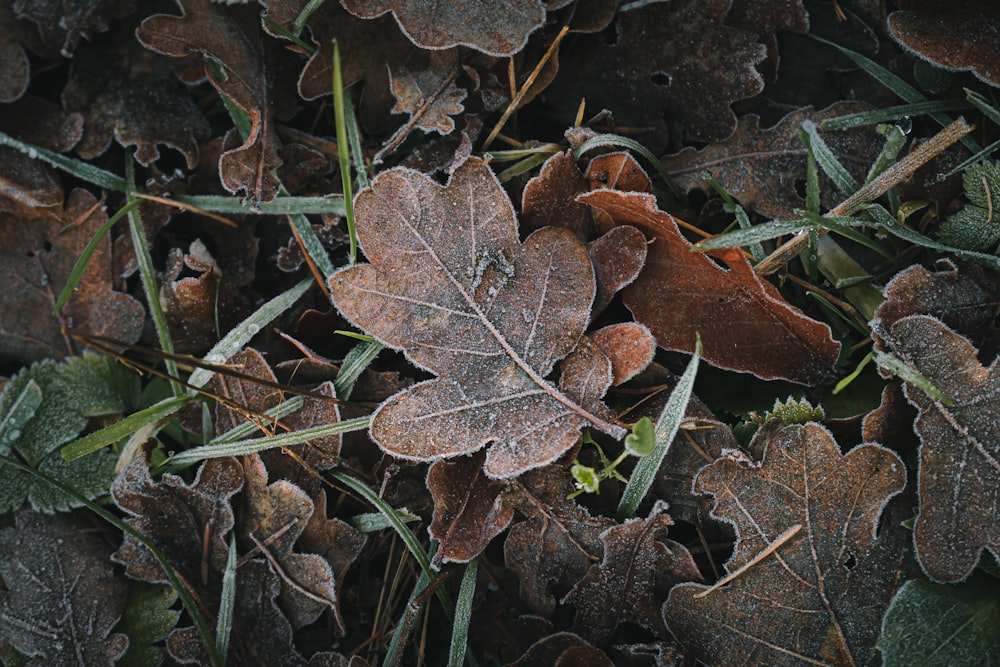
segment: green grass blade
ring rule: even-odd
[[[237,588],[236,584],[237,564],[237,555],[235,534],[231,534],[230,539],[226,567],[223,574],[221,595],[216,628],[216,648],[221,655],[227,655],[233,622],[233,614],[235,607]]]
[[[57,313],[72,296],[73,292],[79,284],[86,270],[92,256],[101,240],[115,224],[131,211],[142,203],[142,199],[133,199],[127,203],[106,221],[86,245],[77,260],[71,272],[63,289],[60,293],[53,309],[53,314]]]
[[[463,575],[456,605],[455,617],[453,622],[448,664],[449,667],[461,667],[465,661],[466,652],[468,644],[468,633],[476,586],[476,578],[478,566],[478,558],[473,558],[467,565]]]
[[[908,384],[913,385],[947,407],[953,405],[953,401],[922,374],[908,365],[902,360],[891,354],[874,350],[874,360],[880,367],[889,371]]]
[[[815,123],[810,120],[806,120],[800,125],[810,140],[807,147],[811,149],[819,166],[831,179],[838,188],[847,195],[853,194],[860,187],[845,167],[841,164],[820,134]]]
[[[743,247],[806,230],[813,226],[811,222],[798,218],[790,220],[776,220],[752,226],[745,229],[736,229],[712,238],[701,241],[694,245],[693,249],[697,251],[723,249],[733,247]]]
[[[313,13],[321,7],[325,0],[309,0],[309,2],[305,5],[296,18],[293,24],[293,31],[295,36],[300,36],[302,33],[308,20]]]
[[[308,219],[302,214],[292,214],[288,216],[291,223],[295,228],[302,241],[303,252],[307,253],[314,264],[327,280],[336,271],[325,249],[313,230],[312,226]]]
[[[364,513],[353,516],[348,521],[353,527],[362,532],[374,532],[392,527],[392,523],[382,513],[376,512]],[[394,514],[405,523],[409,523],[422,520],[420,516],[412,513],[404,508],[400,509],[394,509]]]
[[[968,109],[972,104],[965,100],[927,100],[925,101],[859,112],[833,118],[826,119],[820,122],[819,126],[822,131],[833,131],[842,130],[894,121],[920,115],[955,111]]]
[[[345,357],[334,381],[334,386],[337,397],[341,400],[348,400],[358,377],[383,348],[382,344],[375,341],[365,341],[351,349]]]
[[[249,340],[271,321],[293,305],[308,289],[313,283],[312,278],[307,278],[263,305],[246,319],[235,327],[206,354],[204,360],[215,363],[223,362],[244,347]],[[205,368],[197,368],[189,377],[188,384],[202,388],[216,372]]]
[[[96,167],[90,164],[29,144],[20,141],[0,131],[0,146],[7,146],[25,154],[32,159],[37,159],[85,181],[102,188],[118,192],[126,192],[126,183],[124,179],[112,173]]]
[[[210,446],[234,442],[243,439],[260,430],[259,425],[250,421],[246,421],[205,443]],[[298,411],[304,405],[304,398],[300,396],[293,396],[273,407],[261,413],[272,420],[282,419]],[[209,427],[205,432],[211,432]]]
[[[61,450],[61,454],[64,460],[72,461],[103,448],[131,435],[140,429],[172,415],[194,399],[188,394],[178,396],[172,396],[144,409],[131,414],[124,418],[108,426],[88,434],[64,446]]]
[[[370,182],[361,143],[361,131],[355,114],[353,102],[349,96],[344,96],[344,106],[345,123],[351,155],[357,177],[359,188],[363,189],[369,186]]]
[[[683,374],[674,388],[656,424],[655,430],[656,442],[653,453],[638,460],[620,500],[616,515],[619,522],[634,517],[636,510],[646,495],[685,415],[687,405],[691,396],[696,376],[702,348],[700,337],[698,337],[694,354]]]
[[[349,264],[354,265],[357,260],[357,240],[354,215],[350,161],[346,125],[344,94],[339,46],[338,42],[334,39],[333,46],[333,85],[335,120],[338,148],[338,153],[345,207],[345,217],[350,241],[349,252]]]
[[[170,199],[205,211],[230,214],[244,214],[255,213],[273,215],[300,214],[320,214],[343,215],[345,210],[343,198],[339,196],[317,196],[313,197],[297,196],[279,196],[269,202],[261,202],[259,208],[254,210],[249,203],[243,203],[238,197],[213,195],[173,195]]]

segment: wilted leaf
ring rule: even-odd
[[[449,461],[437,461],[429,467],[427,478],[427,488],[434,501],[434,516],[429,528],[430,535],[440,543],[434,558],[436,562],[467,562],[481,553],[491,541],[509,525],[513,517],[514,509],[508,497],[508,486],[506,482],[485,477],[482,471],[484,454],[479,453]]]
[[[1000,378],[995,360],[987,369],[977,360],[975,347],[935,317],[924,315],[909,315],[898,320],[880,333],[895,355],[926,378],[953,403],[949,406],[908,384],[904,388],[905,397],[919,411],[915,429],[921,439],[919,479],[920,510],[914,530],[917,558],[930,579],[942,582],[956,582],[967,577],[979,560],[982,550],[987,549],[1000,556],[1000,500],[995,492],[1000,484],[1000,421],[996,407],[1000,404]]]
[[[75,59],[73,74],[62,93],[62,101],[68,111],[81,113],[84,117],[84,139],[77,147],[78,154],[88,159],[104,153],[114,138],[121,146],[136,146],[135,159],[146,167],[159,158],[158,143],[170,146],[183,154],[190,170],[197,164],[199,155],[198,142],[210,136],[210,127],[204,115],[187,93],[175,74],[170,60],[143,49],[129,33],[125,39],[101,41],[92,48],[82,49]]]
[[[957,586],[940,585],[921,579],[907,581],[899,589],[884,617],[879,647],[886,667],[902,667],[912,665],[947,665],[953,667],[970,667],[991,664],[1000,651],[1000,587],[996,578],[980,574]]]
[[[583,35],[559,54],[562,61],[574,63],[572,68],[566,66],[540,98],[556,108],[560,117],[570,122],[581,97],[585,97],[589,108],[608,108],[614,115],[615,122],[634,130],[646,130],[637,138],[654,151],[666,148],[668,131],[664,118],[684,126],[685,135],[701,141],[722,139],[730,135],[737,124],[730,103],[757,95],[764,84],[754,66],[764,58],[765,49],[748,33],[721,24],[731,0],[694,1],[690,0],[668,0],[643,4],[619,14],[614,42],[609,44],[603,35]]]
[[[560,597],[583,577],[591,565],[600,561],[603,551],[600,534],[615,523],[606,517],[595,517],[574,501],[565,499],[574,489],[568,471],[556,466],[549,466],[540,470],[529,472],[515,482],[513,499],[519,513],[527,519],[512,525],[504,545],[505,561],[508,568],[516,572],[521,582],[521,595],[534,612],[547,616],[555,610],[556,594]]]
[[[963,172],[964,191],[969,202],[959,211],[951,215],[940,225],[939,236],[943,242],[958,248],[983,252],[994,251],[1000,238],[1000,221],[994,218],[994,192],[1000,195],[1000,162],[983,162],[970,167]]]
[[[22,654],[35,659],[30,663],[55,667],[75,665],[113,665],[125,651],[128,641],[124,634],[110,633],[125,607],[127,589],[124,580],[116,576],[109,560],[110,549],[98,534],[77,527],[71,517],[62,515],[49,516],[24,511],[16,514],[14,526],[0,530],[0,634],[0,639],[8,641]]]
[[[731,137],[722,142],[711,144],[700,150],[689,147],[675,154],[663,157],[662,162],[678,186],[686,190],[700,188],[708,192],[711,188],[702,177],[707,170],[744,208],[751,208],[768,217],[774,218],[790,216],[794,209],[805,209],[805,201],[796,188],[796,181],[805,182],[807,150],[796,134],[805,119],[819,123],[823,120],[864,110],[869,106],[850,102],[838,102],[818,112],[810,109],[797,110],[787,115],[771,128],[761,128],[757,117],[751,114],[742,117]],[[878,155],[879,145],[870,127],[825,133],[823,138],[838,159],[857,180],[862,180],[871,162]],[[838,191],[824,173],[820,170],[821,202],[828,208],[835,205],[847,195]]]
[[[786,302],[772,285],[759,277],[737,248],[712,254],[726,263],[728,268],[722,268],[709,257],[690,251],[691,245],[680,233],[672,216],[659,210],[652,195],[598,189],[579,198],[608,215],[619,225],[632,225],[641,229],[653,240],[644,269],[636,280],[623,291],[623,299],[637,320],[650,328],[662,348],[692,353],[697,333],[702,337],[705,361],[717,367],[751,373],[766,380],[780,378],[803,384],[815,384],[831,374],[841,346],[832,339],[829,326],[809,318]]]
[[[60,0],[16,0],[12,3],[16,18],[30,21],[35,24],[42,41],[49,46],[58,48],[64,57],[71,58],[80,38],[93,41],[96,34],[107,30],[113,20],[127,16],[136,11],[136,0],[99,0],[83,3],[67,3]]]
[[[1000,30],[1000,13],[996,4],[987,0],[959,0],[944,6],[932,0],[907,0],[896,3],[901,11],[892,12],[887,19],[889,34],[908,51],[940,67],[951,70],[970,70],[981,80],[995,87],[1000,87],[1000,41],[996,38]]]
[[[657,595],[657,579],[663,590],[678,582],[700,580],[701,576],[689,552],[675,541],[666,539],[666,532],[673,522],[667,514],[661,513],[646,519],[634,519],[607,529],[600,535],[604,548],[603,562],[592,565],[584,577],[562,601],[576,606],[576,615],[573,627],[576,632],[593,643],[600,645],[608,641],[619,623],[631,622],[649,630],[660,639],[667,636],[660,609],[663,597]]]
[[[612,646],[612,654],[615,658],[615,664],[620,667],[683,667],[687,665],[684,654],[676,644],[664,641],[656,641],[647,643],[635,644],[620,644]]]
[[[713,515],[735,527],[739,537],[734,555],[725,568],[731,573],[740,569],[796,524],[801,524],[801,531],[721,589],[696,597],[708,588],[698,584],[682,584],[673,588],[663,610],[668,628],[679,641],[692,648],[700,660],[717,665],[868,664],[874,657],[880,619],[896,589],[905,551],[904,540],[894,526],[885,526],[877,536],[876,529],[887,500],[905,488],[905,466],[896,454],[878,445],[860,445],[843,456],[829,432],[816,423],[783,427],[765,442],[764,460],[758,464],[738,452],[705,468],[696,479],[694,491],[713,494],[716,504]]]
[[[494,56],[511,56],[523,48],[530,33],[542,25],[546,12],[539,0],[514,0],[499,4],[485,0],[467,0],[461,3],[441,3],[437,0],[341,0],[341,4],[354,15],[364,18],[374,18],[391,11],[405,34],[417,46],[428,49],[443,49],[462,44]]]
[[[278,140],[269,119],[270,107],[267,73],[257,34],[246,34],[237,20],[234,9],[225,9],[209,0],[182,0],[182,16],[158,14],[145,19],[135,33],[143,46],[165,55],[181,58],[195,52],[206,56],[206,75],[214,87],[247,115],[251,125],[241,145],[227,148],[220,158],[219,172],[223,186],[231,193],[243,192],[256,204],[273,199],[278,193],[278,181],[270,172],[282,164],[277,152]]]
[[[13,16],[9,7],[0,9],[0,103],[10,103],[21,97],[26,90],[30,81],[30,62],[26,52],[15,36],[15,31],[12,26]]]
[[[390,85],[396,101],[391,113],[407,113],[416,126],[428,132],[434,131],[443,135],[451,133],[455,127],[455,122],[451,117],[464,111],[463,101],[468,92],[454,83],[459,69],[459,59],[456,51],[431,52],[426,69],[412,70],[412,65],[390,66]]]
[[[381,173],[371,187],[358,195],[355,209],[359,241],[371,264],[342,269],[329,280],[334,303],[349,320],[387,345],[403,350],[410,361],[441,376],[399,393],[381,405],[372,418],[371,436],[387,452],[405,459],[427,461],[474,452],[493,441],[483,468],[490,477],[511,477],[554,460],[574,444],[579,429],[589,423],[620,438],[625,430],[590,412],[544,379],[558,360],[573,350],[587,323],[594,292],[593,268],[582,244],[567,229],[545,228],[519,243],[513,208],[493,174],[480,159],[469,159],[444,187],[413,171],[396,169]]]

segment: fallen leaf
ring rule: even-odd
[[[996,556],[1000,554],[1000,502],[995,491],[1000,485],[1000,421],[995,408],[1000,400],[1000,378],[995,361],[987,369],[981,364],[971,343],[935,317],[917,314],[899,318],[882,335],[895,355],[926,378],[953,402],[950,406],[907,383],[903,389],[905,397],[918,411],[915,429],[921,440],[918,486],[920,509],[914,529],[914,540],[918,561],[927,575],[935,581],[952,583],[965,579],[976,565],[983,550],[987,549]]]
[[[514,0],[500,5],[486,0],[468,0],[459,4],[450,3],[442,4],[434,0],[341,0],[341,4],[353,15],[364,18],[375,18],[391,11],[403,32],[415,45],[427,49],[441,49],[463,45],[494,56],[510,56],[521,50],[527,42],[528,35],[543,24],[546,12],[539,0]]]
[[[592,319],[596,319],[609,306],[614,295],[635,281],[644,265],[648,254],[648,247],[644,234],[634,227],[623,225],[613,228],[586,246],[595,270],[596,291],[592,312]]]
[[[471,159],[458,169],[444,188],[413,170],[395,169],[379,174],[371,188],[359,193],[355,208],[359,241],[370,263],[341,270],[329,279],[333,302],[349,321],[391,347],[402,350],[411,362],[440,376],[392,396],[374,413],[370,435],[386,452],[405,459],[425,461],[471,453],[492,442],[483,468],[490,477],[511,477],[554,460],[574,444],[580,428],[589,423],[619,438],[625,430],[590,412],[545,380],[557,361],[573,349],[586,327],[594,292],[593,268],[582,244],[567,229],[545,228],[519,243],[513,209],[494,175],[481,160]]]
[[[672,215],[659,210],[652,195],[604,190],[598,190],[582,196],[580,200],[609,215],[617,224],[636,226],[653,239],[645,267],[636,280],[623,290],[624,301],[637,320],[650,328],[660,346],[666,349],[693,353],[697,333],[701,335],[704,347],[703,357],[706,362],[724,369],[747,372],[764,379],[785,379],[802,384],[815,384],[832,374],[841,345],[832,339],[829,326],[809,318],[786,302],[772,285],[759,277],[739,250],[733,249],[711,255],[724,261],[728,268],[722,268],[712,258],[691,251],[691,245],[680,233]]]
[[[477,454],[448,461],[437,461],[430,466],[427,475],[427,488],[434,502],[433,519],[428,529],[431,537],[440,543],[434,557],[435,563],[467,562],[481,553],[493,539],[507,528],[513,518],[514,510],[508,498],[508,486],[506,482],[485,477],[482,470],[485,454]]]
[[[45,44],[58,49],[63,57],[70,58],[81,38],[94,42],[96,34],[108,30],[113,20],[128,16],[136,11],[136,0],[100,0],[84,3],[66,3],[61,0],[20,0],[13,3],[15,18],[34,22],[41,39]]]
[[[868,105],[850,102],[838,102],[820,111],[809,108],[791,112],[770,128],[761,128],[757,116],[750,114],[743,116],[729,138],[700,149],[688,147],[675,154],[664,156],[661,160],[677,186],[685,190],[698,188],[710,193],[711,187],[702,176],[707,170],[723,188],[746,208],[751,208],[770,218],[788,217],[797,209],[804,209],[806,202],[796,189],[796,181],[805,182],[807,151],[797,134],[803,121],[810,120],[819,125],[823,120],[869,109]],[[857,180],[862,181],[871,162],[876,156],[880,146],[869,127],[825,133],[823,138],[838,160]],[[847,196],[835,189],[827,176],[820,170],[821,203],[829,209]]]
[[[779,428],[765,443],[764,459],[759,464],[737,452],[706,467],[697,477],[694,491],[713,494],[716,503],[713,516],[734,526],[739,536],[734,554],[725,569],[734,574],[796,524],[802,530],[722,588],[709,592],[709,587],[688,582],[674,587],[662,611],[672,634],[703,662],[718,665],[867,664],[874,659],[881,618],[898,584],[906,547],[902,533],[890,524],[877,533],[878,520],[888,500],[903,490],[907,473],[898,455],[878,445],[860,445],[843,456],[836,442],[822,426],[814,423]]]
[[[890,13],[887,19],[888,34],[907,51],[940,67],[951,70],[971,71],[982,81],[995,87],[1000,87],[1000,68],[996,65],[1000,57],[1000,41],[995,37],[1000,30],[1000,14],[995,3],[979,0],[960,0],[949,3],[947,9],[936,2],[924,0],[905,0],[896,3],[900,10]]]
[[[205,73],[212,86],[245,113],[251,123],[246,136],[238,145],[228,146],[220,158],[219,173],[222,184],[230,193],[242,192],[258,206],[261,202],[272,200],[278,193],[279,182],[270,172],[282,164],[277,152],[278,140],[269,118],[271,103],[264,61],[257,35],[244,32],[232,8],[225,10],[209,0],[182,0],[182,16],[158,14],[145,18],[135,34],[144,47],[167,56],[183,57],[195,52],[207,58]],[[229,142],[236,145],[239,140]]]
[[[802,0],[781,0],[764,3],[755,2],[751,0],[735,0],[726,17],[726,24],[756,35],[757,40],[767,46],[767,58],[757,66],[764,76],[765,81],[772,82],[776,78],[779,62],[779,51],[778,32],[794,32],[803,33],[809,30],[809,18]]]
[[[604,645],[621,622],[630,622],[647,629],[659,638],[666,638],[666,631],[660,609],[663,598],[657,595],[657,579],[663,590],[676,583],[702,579],[688,550],[675,541],[666,539],[667,529],[674,523],[666,513],[660,513],[646,519],[634,519],[607,529],[601,534],[604,550],[602,563],[592,565],[586,574],[561,602],[575,605],[576,611],[573,630],[593,644]]]
[[[587,181],[576,166],[576,160],[571,150],[557,153],[546,160],[538,174],[529,180],[524,188],[522,197],[521,232],[529,233],[546,226],[559,226],[573,231],[581,241],[586,242],[591,238],[593,224],[588,207],[576,201],[576,196],[588,190]]]
[[[591,338],[610,360],[614,387],[622,384],[637,375],[651,364],[655,355],[656,341],[646,326],[633,322],[627,322],[607,326],[590,334]]]
[[[210,136],[210,127],[206,118],[174,73],[171,60],[147,51],[128,33],[126,38],[103,40],[92,47],[81,49],[74,60],[73,75],[61,94],[66,111],[82,113],[84,120],[84,137],[76,150],[85,160],[103,154],[114,138],[122,147],[135,146],[135,160],[147,167],[159,158],[158,143],[178,150],[185,158],[188,168],[193,170],[199,159],[198,143]]]
[[[675,644],[663,641],[656,642],[614,645],[611,650],[615,660],[615,664],[621,667],[686,667],[684,652]]]
[[[521,586],[521,595],[535,613],[548,617],[556,608],[556,596],[561,597],[585,575],[591,565],[600,561],[604,554],[600,534],[615,523],[606,517],[595,517],[574,501],[565,499],[574,489],[568,471],[556,466],[549,466],[536,471],[530,471],[513,483],[512,499],[519,513],[526,518],[511,527],[504,544],[505,564],[518,575]]]
[[[607,189],[635,192],[652,192],[652,184],[648,175],[632,155],[626,152],[615,152],[598,156],[591,160],[588,165],[585,177],[589,184],[586,190]]]
[[[0,616],[0,639],[10,643],[23,656],[33,658],[30,664],[42,664],[57,667],[76,665],[112,665],[124,654],[129,641],[125,635],[111,632],[125,607],[128,586],[108,561],[110,549],[100,535],[89,529],[79,527],[70,515],[45,515],[23,510],[14,516],[15,525],[0,530]]]
[[[763,81],[754,66],[765,57],[765,49],[751,34],[721,24],[731,0],[692,1],[670,0],[643,4],[619,13],[612,44],[601,34],[582,36],[560,54],[561,59],[575,66],[564,69],[540,97],[560,117],[570,122],[582,96],[587,99],[588,108],[607,108],[612,112],[616,123],[639,132],[638,139],[651,150],[662,151],[668,144],[668,131],[665,119],[682,126],[685,137],[701,141],[721,140],[731,134],[736,125],[736,118],[730,106],[732,102],[758,95],[763,87]]]
[[[392,110],[394,114],[407,113],[416,128],[445,135],[455,130],[455,122],[451,117],[464,111],[463,101],[468,92],[454,83],[459,70],[459,56],[455,50],[431,52],[426,68],[414,69],[412,65],[390,66],[390,84],[396,103]]]
[[[30,61],[23,47],[16,38],[16,32],[12,26],[13,20],[12,8],[7,4],[0,12],[0,103],[10,103],[20,98],[26,90],[30,81]]]
[[[570,667],[574,664],[578,667],[600,667],[610,664],[606,657],[604,662],[594,661],[594,655],[586,655],[588,662],[578,663],[563,663],[559,662],[562,656],[575,649],[582,648],[593,648],[583,638],[571,632],[556,632],[535,642],[517,661],[509,663],[507,667],[531,667],[537,665],[554,665],[559,664],[565,667]]]

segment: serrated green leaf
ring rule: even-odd
[[[935,584],[923,579],[908,581],[897,591],[884,617],[879,645],[886,667],[906,666],[977,667],[996,664],[1000,651],[1000,582],[987,576],[977,575],[965,583],[955,586]]]
[[[967,250],[987,252],[993,249],[1000,240],[1000,178],[1000,162],[984,162],[968,168],[963,175],[965,193],[969,203],[956,213],[948,217],[939,227],[939,235],[942,242]]]
[[[177,599],[177,594],[172,588],[138,581],[131,581],[129,591],[129,596],[121,619],[114,631],[126,634],[129,638],[129,646],[124,656],[116,663],[116,667],[155,667],[163,662],[163,653],[155,645],[167,636],[176,625],[181,612],[171,609]]]
[[[8,395],[6,391],[0,398],[0,454],[5,455],[9,454],[12,445],[20,436],[22,427],[32,418],[42,401],[42,393],[40,387],[33,379],[29,379],[23,388],[17,393],[12,392]]]

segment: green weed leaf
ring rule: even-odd
[[[655,435],[653,421],[648,417],[643,417],[636,423],[631,432],[625,437],[625,447],[633,456],[640,457],[646,456],[652,453],[655,446]]]
[[[968,200],[968,204],[956,213],[948,217],[940,226],[939,235],[942,242],[962,249],[989,253],[1000,241],[1000,180],[1000,162],[984,162],[973,166],[964,172],[963,177],[965,193]]]
[[[161,664],[163,660],[163,652],[154,645],[165,638],[176,625],[181,613],[171,608],[177,600],[177,593],[168,586],[149,584],[139,581],[130,581],[129,594],[120,622],[114,629],[128,636],[129,644],[125,655],[116,663],[116,667],[149,667]]]

